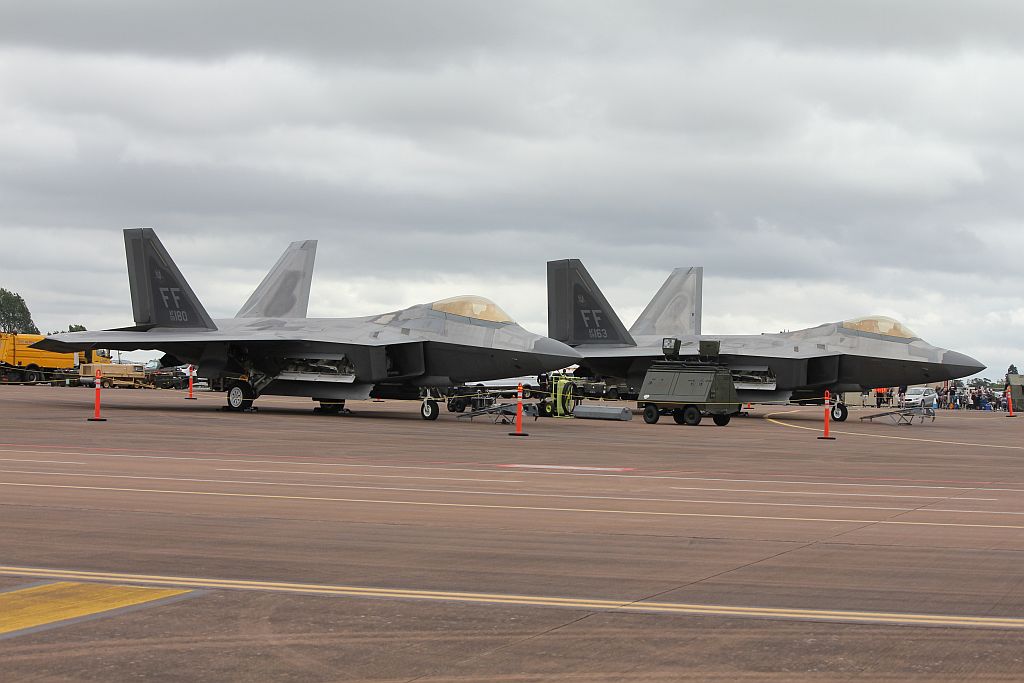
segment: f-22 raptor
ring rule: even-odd
[[[985,369],[984,365],[970,356],[928,344],[900,322],[881,315],[823,324],[815,327],[777,334],[741,335],[702,335],[700,328],[702,268],[675,270],[630,330],[626,329],[582,263],[576,259],[548,261],[548,336],[573,346],[584,358],[577,373],[626,381],[631,387],[640,387],[647,370],[654,361],[664,358],[663,343],[668,336],[680,340],[680,357],[697,357],[702,339],[720,342],[719,362],[731,368],[740,401],[757,403],[820,402],[825,390],[835,393],[941,381],[965,377]],[[849,413],[845,405],[839,401],[832,406],[832,418],[843,422]]]
[[[57,351],[158,349],[165,353],[161,365],[195,364],[200,374],[226,386],[228,407],[239,411],[248,408],[263,394],[309,397],[320,402],[324,412],[341,412],[349,399],[423,397],[421,416],[429,421],[438,417],[438,406],[432,391],[464,383],[547,372],[576,363],[581,356],[569,346],[521,328],[497,304],[478,296],[460,296],[377,315],[354,318],[306,318],[316,241],[293,242],[233,319],[212,320],[151,228],[125,229],[124,235],[135,326],[118,329],[53,335],[35,344],[40,348]]]

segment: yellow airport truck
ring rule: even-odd
[[[0,333],[0,382],[33,384],[41,382],[63,381],[67,379],[77,379],[78,375],[77,368],[83,363],[91,362],[103,364],[112,363],[108,352],[102,351],[75,353],[58,353],[29,348],[35,343],[43,339],[43,335]]]

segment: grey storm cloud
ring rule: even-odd
[[[580,256],[626,320],[639,313],[671,267],[705,265],[705,331],[724,333],[775,331],[871,313],[895,314],[930,341],[970,353],[991,364],[993,377],[1018,358],[1024,311],[1020,302],[1024,163],[1024,45],[1018,40],[1024,6],[1015,2],[476,2],[66,2],[0,4],[0,285],[23,293],[42,327],[123,325],[131,320],[119,229],[142,224],[156,228],[213,314],[231,316],[289,240],[320,239],[311,315],[356,315],[464,292],[487,294],[537,332],[545,327],[544,260]]]

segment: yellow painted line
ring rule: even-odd
[[[149,489],[9,482],[0,482],[1,486],[137,493],[264,499],[354,503],[451,508],[462,508],[602,514],[669,517],[681,517],[812,522],[917,526],[930,526],[1024,530],[1024,526],[1011,525],[925,522],[868,519],[816,518],[681,512],[525,506],[415,501],[341,498],[328,497],[205,491]]]
[[[842,431],[832,428],[829,433],[895,440],[963,446],[1018,450],[1024,450],[1024,446],[991,444],[966,442],[960,442],[941,440],[866,433],[860,432]],[[774,424],[791,428],[817,432],[823,431],[821,428],[796,425],[777,420],[770,417],[781,413],[770,413],[763,419]]]
[[[0,566],[0,575],[100,582],[130,583],[188,588],[203,588],[365,598],[383,598],[443,601],[627,612],[641,612],[673,615],[750,617],[886,624],[1024,629],[1024,618],[839,610],[755,607],[725,605],[635,601],[511,594],[368,587],[340,585],[224,579],[66,570],[32,567]]]
[[[158,588],[61,581],[56,583],[0,593],[0,635],[6,634],[78,618],[96,615],[118,609],[135,606],[188,593],[189,588]]]

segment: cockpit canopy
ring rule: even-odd
[[[906,339],[916,339],[920,337],[900,322],[894,319],[883,316],[868,316],[845,321],[841,324],[844,329]]]
[[[498,323],[513,323],[512,318],[495,303],[483,297],[470,295],[463,295],[449,298],[435,302],[431,306],[432,310],[479,320]]]

